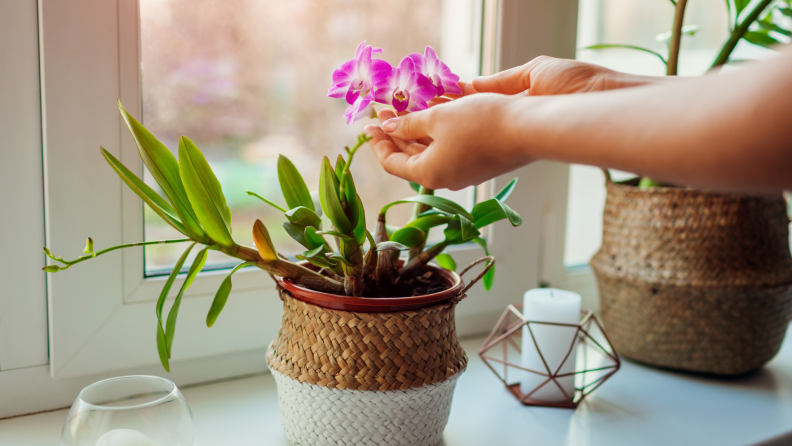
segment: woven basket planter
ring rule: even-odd
[[[481,278],[483,273],[466,287],[459,287],[445,300],[425,307],[406,311],[376,312],[346,311],[327,308],[300,300],[299,293],[290,292],[283,286],[279,287],[284,306],[284,314],[278,335],[267,350],[267,361],[277,383],[282,424],[290,442],[301,445],[433,446],[439,442],[448,419],[455,383],[467,365],[467,357],[458,342],[453,311],[471,285]],[[462,278],[451,273],[459,285]]]
[[[598,279],[603,323],[614,346],[623,356],[656,366],[697,372],[730,375],[741,374],[761,367],[777,353],[785,334],[792,312],[792,259],[790,255],[786,204],[782,196],[755,197],[678,188],[637,189],[635,181],[620,183],[612,182],[608,175],[602,246],[590,263]]]

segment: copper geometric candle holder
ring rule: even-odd
[[[576,325],[527,320],[522,313],[522,305],[509,305],[479,351],[479,356],[504,384],[509,392],[524,405],[565,408],[576,408],[581,401],[620,369],[621,363],[620,358],[611,345],[600,322],[591,311],[581,311],[581,322]],[[576,333],[563,360],[555,370],[551,370],[540,349],[531,326],[546,325],[576,327]],[[525,325],[528,330],[544,366],[544,370],[532,370],[520,366],[522,335],[522,329]],[[509,379],[509,372],[518,377],[526,372],[537,374],[547,378],[529,393],[523,394],[520,388],[520,383]],[[545,385],[556,385],[567,400],[560,402],[543,401],[531,398],[534,393]],[[559,373],[560,369],[571,353],[573,348],[577,348],[575,372]],[[575,395],[569,395],[556,379],[570,376],[574,376]]]

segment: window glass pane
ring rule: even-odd
[[[657,35],[670,30],[674,13],[673,6],[669,0],[638,1],[634,0],[579,0],[578,49],[597,43],[628,44],[642,46],[667,55],[665,43],[658,41]],[[585,265],[599,248],[602,234],[602,214],[605,198],[604,177],[598,168],[586,166],[572,166],[570,176],[565,253],[565,265],[570,266]],[[679,75],[699,75],[705,73],[728,36],[728,28],[726,7],[723,0],[702,0],[688,3],[685,16],[685,25],[698,25],[702,29],[694,36],[684,36],[679,66]],[[623,49],[579,50],[577,56],[579,60],[599,64],[618,71],[640,74],[661,76],[665,74],[665,66],[656,56],[638,51]],[[734,53],[733,59],[761,59],[769,57],[774,52],[741,41]],[[634,175],[616,172],[614,179],[625,179]]]
[[[278,154],[288,155],[302,173],[311,190],[317,190],[321,158],[328,155],[333,163],[345,145],[351,145],[370,119],[347,126],[342,116],[347,105],[343,100],[326,98],[333,70],[354,56],[355,49],[362,40],[385,51],[377,56],[396,66],[402,57],[431,45],[448,65],[465,80],[478,74],[480,22],[477,0],[404,0],[393,2],[369,0],[140,0],[143,123],[176,154],[180,135],[187,135],[201,148],[219,178],[232,211],[233,236],[238,243],[252,245],[251,227],[256,218],[264,220],[279,250],[288,255],[304,250],[282,230],[283,214],[245,193],[249,189],[285,206],[275,173]],[[366,211],[368,226],[372,229],[380,206],[413,193],[407,183],[385,173],[366,146],[355,157],[353,171]],[[146,249],[146,270],[150,275],[172,265],[184,246],[166,245]],[[174,231],[146,208],[144,233],[147,240],[178,237]],[[411,215],[411,206],[401,205],[389,212],[389,222],[400,224]],[[211,253],[207,265],[219,266],[230,261],[220,253]],[[471,193],[465,190],[451,195],[463,205],[469,204]]]

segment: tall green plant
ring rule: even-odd
[[[144,242],[116,246],[95,252],[92,238],[87,239],[84,255],[72,260],[65,260],[44,248],[45,253],[54,263],[43,268],[46,272],[54,273],[118,249],[165,243],[189,243],[168,277],[155,307],[158,322],[156,336],[158,353],[164,368],[168,371],[179,309],[183,296],[203,267],[210,249],[241,260],[224,278],[207,313],[206,323],[209,328],[216,323],[230,295],[233,274],[244,267],[255,267],[311,289],[329,293],[361,297],[387,295],[433,259],[450,270],[457,265],[444,250],[449,246],[472,242],[478,244],[488,254],[486,243],[479,230],[499,220],[507,220],[514,226],[520,225],[523,219],[504,203],[515,188],[516,178],[491,199],[477,204],[470,211],[450,200],[433,195],[433,191],[418,187],[418,194],[386,205],[380,211],[374,235],[367,230],[364,208],[350,169],[356,153],[370,138],[361,134],[352,148],[346,148],[346,158],[340,154],[333,166],[326,156],[321,163],[318,194],[311,193],[299,171],[287,157],[281,155],[278,161],[278,177],[285,205],[247,191],[284,214],[283,227],[290,236],[306,249],[295,257],[318,267],[319,272],[288,259],[277,251],[264,223],[257,219],[252,229],[256,249],[235,243],[231,229],[231,214],[220,184],[199,148],[189,138],[181,137],[177,158],[140,123],[127,113],[119,101],[118,108],[137,145],[142,160],[164,193],[158,194],[102,147],[101,154],[123,181],[161,218],[186,238]],[[414,216],[402,229],[386,225],[387,210],[399,204],[414,204]],[[166,317],[163,313],[165,301],[189,255],[194,249],[198,251]],[[427,235],[432,228],[443,229],[444,239],[427,248]],[[490,269],[483,281],[487,290],[492,287],[494,269]],[[398,267],[399,252],[409,250],[410,254],[402,266]],[[322,214],[330,220],[332,227],[323,229]]]

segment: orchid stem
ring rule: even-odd
[[[349,170],[355,153],[363,144],[369,141],[371,137],[365,134],[358,135],[358,140],[355,146],[348,150],[348,155],[349,157],[342,171],[340,179],[339,192],[338,194],[341,201],[342,206],[346,206],[345,189],[345,182],[346,178],[349,174]]]
[[[96,257],[109,252],[120,249],[139,246],[143,246],[159,244],[167,244],[188,242],[193,241],[188,238],[186,239],[181,239],[161,240],[145,242],[140,242],[115,246],[96,252],[91,253],[77,258],[77,259],[69,261],[65,260],[61,257],[55,257],[46,247],[44,250],[47,256],[51,259],[65,265],[65,267],[59,267],[56,271],[68,269],[71,266]]]

